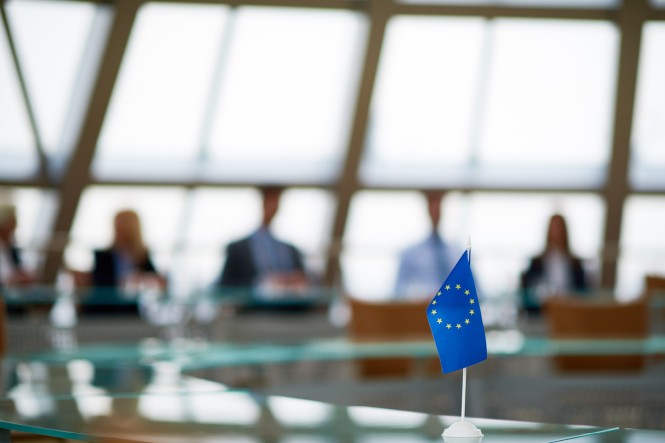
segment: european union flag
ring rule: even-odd
[[[427,318],[435,341],[441,364],[443,373],[449,373],[479,363],[487,358],[486,337],[474,281],[469,262],[469,251],[465,251],[436,294],[427,309]]]

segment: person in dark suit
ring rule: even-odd
[[[91,283],[93,287],[93,293],[87,299],[84,312],[93,313],[137,312],[136,302],[127,303],[126,298],[122,296],[122,290],[135,292],[138,288],[139,283],[147,281],[160,288],[165,285],[164,279],[158,274],[143,240],[140,222],[137,212],[130,210],[124,210],[117,213],[114,219],[114,239],[110,248],[94,251],[94,263],[91,275]]]
[[[15,245],[14,235],[17,225],[16,211],[14,206],[9,204],[0,205],[0,287],[5,286],[25,286],[35,283],[34,277],[24,269],[19,248]]]
[[[575,256],[570,250],[567,226],[565,220],[562,215],[556,214],[550,218],[545,249],[541,254],[531,259],[530,263],[526,271],[522,274],[521,283],[523,308],[528,312],[539,313],[543,302],[549,297],[555,295],[561,295],[582,294],[589,289],[586,275],[581,259]]]
[[[270,288],[275,289],[277,293],[305,287],[307,283],[304,265],[300,251],[294,246],[276,238],[270,230],[270,226],[278,210],[282,189],[272,187],[262,189],[263,216],[261,225],[257,230],[247,237],[231,243],[227,246],[226,253],[227,258],[218,281],[218,287],[233,287],[250,288],[264,294],[266,289],[270,292]]]

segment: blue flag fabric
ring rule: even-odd
[[[474,281],[469,262],[469,252],[465,251],[427,308],[427,317],[435,342],[440,360],[443,373],[449,373],[479,363],[487,358],[486,337]]]

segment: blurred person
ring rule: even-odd
[[[115,215],[113,224],[114,236],[112,244],[109,248],[94,251],[94,263],[90,278],[90,283],[94,288],[93,295],[87,299],[86,312],[98,311],[103,312],[109,312],[114,310],[114,304],[127,299],[127,295],[132,296],[137,295],[141,285],[148,285],[157,288],[164,288],[166,280],[158,274],[143,239],[139,215],[134,210],[122,210]],[[135,307],[128,306],[128,311],[136,310]],[[126,311],[122,307],[118,306],[118,311]]]
[[[229,244],[226,250],[226,261],[223,267],[218,283],[220,287],[238,287],[251,288],[260,296],[268,298],[285,293],[295,295],[307,287],[307,280],[301,252],[294,246],[276,238],[271,230],[271,224],[278,211],[282,189],[275,187],[261,188],[262,200],[262,221],[260,227],[249,236]]]
[[[15,245],[14,235],[17,225],[16,211],[15,206],[8,204],[2,204],[0,207],[0,287],[5,286],[25,286],[35,283],[34,277],[24,269],[19,248]]]
[[[550,219],[548,227],[545,249],[541,254],[531,259],[528,268],[522,275],[521,282],[522,296],[524,307],[528,312],[539,313],[542,304],[550,297],[556,295],[578,294],[588,290],[588,283],[581,259],[572,254],[570,249],[568,231],[564,217],[559,214],[553,214]]]
[[[454,248],[441,237],[438,228],[441,218],[441,203],[445,193],[441,191],[425,191],[424,196],[426,200],[431,229],[429,234],[425,239],[401,252],[395,291],[396,298],[413,299],[422,299],[430,297],[440,286],[456,263],[459,256],[460,250]]]

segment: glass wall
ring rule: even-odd
[[[631,181],[637,188],[656,188],[665,189],[665,123],[665,85],[662,80],[665,75],[665,59],[662,55],[665,50],[665,23],[659,22],[649,22],[644,25],[643,32],[643,43],[641,51],[632,143]]]
[[[348,136],[359,68],[359,60],[366,24],[361,15],[350,11],[311,10],[294,8],[240,7],[230,10],[227,6],[149,3],[140,9],[101,135],[94,170],[101,178],[182,179],[240,182],[292,182],[328,183],[338,176]],[[150,161],[151,166],[147,171],[142,160]]]
[[[0,98],[0,103],[0,177],[7,178],[25,177],[35,172],[37,167],[37,158],[34,139],[30,126],[26,107],[21,92],[9,45],[4,32],[0,32]]]
[[[110,247],[113,239],[113,218],[118,211],[128,209],[135,210],[141,219],[145,242],[160,273],[169,277],[171,283],[185,289],[205,288],[217,281],[225,256],[225,248],[231,242],[248,236],[261,225],[261,197],[256,188],[199,188],[190,192],[181,187],[96,186],[87,189],[81,200],[72,230],[70,243],[66,251],[66,258],[69,268],[85,271],[91,269],[93,262],[93,251]],[[302,252],[307,267],[313,278],[320,280],[327,258],[327,245],[334,202],[328,192],[316,189],[289,189],[282,196],[279,211],[273,223],[274,232],[277,237],[293,244]]]
[[[389,21],[376,84],[362,177],[369,184],[455,187],[460,186],[511,186],[524,187],[545,186],[557,188],[602,186],[609,154],[615,85],[618,33],[614,24],[595,21],[455,18],[441,17],[398,17]]]
[[[613,259],[614,245],[604,245],[608,200],[624,209],[619,249],[617,295],[626,299],[640,294],[644,273],[665,274],[664,247],[657,239],[665,186],[665,63],[665,29],[660,2],[653,0],[643,24],[637,85],[617,85],[622,23],[609,20],[632,4],[615,0],[400,1],[397,10],[406,14],[389,16],[380,51],[366,51],[375,9],[309,4],[296,7],[234,5],[188,2],[145,2],[138,10],[118,66],[118,78],[89,91],[81,86],[107,48],[112,55],[119,42],[105,40],[102,14],[129,19],[122,5],[40,0],[9,0],[1,5],[10,27],[0,24],[0,191],[19,211],[18,241],[31,267],[38,271],[45,249],[65,250],[64,266],[86,271],[92,264],[92,251],[110,245],[112,215],[121,208],[135,208],[143,220],[145,236],[159,269],[175,285],[200,289],[217,281],[228,243],[251,233],[260,222],[260,185],[286,185],[274,231],[301,249],[316,278],[335,268],[340,253],[342,276],[337,283],[354,296],[373,299],[392,297],[400,251],[429,233],[425,203],[418,189],[447,189],[441,233],[461,251],[469,234],[474,245],[474,267],[482,290],[488,297],[514,292],[528,260],[542,249],[547,218],[554,212],[564,213],[569,223],[572,246],[598,284],[600,255]],[[622,110],[615,115],[615,92],[622,86],[636,91],[633,131],[630,149],[628,196],[605,196],[613,132]],[[59,195],[64,178],[55,173],[54,161],[66,160],[80,134],[89,138],[79,148],[93,160],[78,172],[80,189]],[[367,102],[369,115],[360,152],[351,152],[350,134],[356,115]],[[97,103],[101,125],[78,128],[76,120],[89,102]],[[361,160],[353,183],[340,182],[344,166],[358,154]],[[63,201],[59,221],[65,232],[53,232],[52,220]],[[363,75],[377,61],[376,80]],[[103,106],[106,86],[113,87],[108,107]],[[352,187],[350,202],[337,190]],[[68,209],[78,205],[70,228]],[[345,214],[348,218],[333,226],[338,214]]]
[[[83,2],[29,0],[7,2],[8,17],[11,21],[13,34],[39,131],[44,150],[49,154],[55,154],[61,146],[63,130],[71,115],[71,102],[80,77],[84,55],[86,51],[97,8],[94,4]]]
[[[444,196],[440,234],[461,256],[470,235],[472,240],[474,272],[482,295],[488,297],[512,294],[519,286],[520,275],[527,267],[529,258],[539,254],[543,251],[549,217],[555,213],[563,214],[569,225],[571,251],[584,260],[592,284],[598,285],[598,259],[601,250],[605,211],[603,201],[597,195],[556,193],[538,194],[478,192],[468,193],[453,192]],[[424,197],[418,192],[376,191],[364,191],[355,196],[352,203],[342,262],[346,288],[352,296],[369,299],[388,299],[393,297],[400,253],[403,249],[425,239],[431,230]]]
[[[665,237],[662,232],[665,219],[665,199],[661,196],[630,196],[626,202],[620,248],[619,272],[617,286],[617,296],[624,299],[631,299],[640,295],[644,287],[644,278],[646,274],[665,276]]]

